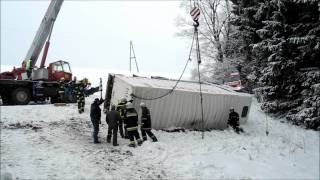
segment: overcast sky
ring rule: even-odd
[[[46,64],[60,59],[70,62],[72,69],[81,68],[95,68],[124,71],[129,70],[129,43],[132,39],[140,71],[145,72],[150,72],[180,74],[185,64],[189,51],[191,40],[186,38],[176,37],[175,33],[179,31],[175,24],[175,20],[179,15],[190,16],[182,11],[179,6],[182,1],[92,1],[65,1],[63,4],[55,24],[51,40],[51,44]],[[19,67],[24,59],[47,8],[51,1],[1,1],[1,65],[10,65]],[[42,61],[38,59],[37,66]],[[189,73],[190,68],[185,72]]]

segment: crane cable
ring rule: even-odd
[[[200,49],[198,33],[198,28],[199,24],[198,19],[200,15],[200,10],[196,5],[196,3],[199,7],[199,3],[194,1],[194,6],[190,12],[190,14],[192,17],[194,21],[193,27],[194,25],[194,31],[191,45],[188,59],[182,72],[179,78],[173,88],[171,89],[166,93],[160,96],[152,98],[144,98],[136,95],[132,93],[131,96],[139,99],[146,100],[154,100],[162,98],[172,93],[177,86],[179,82],[180,82],[183,75],[189,62],[190,60],[191,62],[191,55],[193,47],[194,40],[196,39],[196,54],[198,66],[198,72],[199,90],[200,94],[201,114],[202,134],[202,139],[204,139],[204,131],[203,104],[203,99],[200,74],[200,68],[201,60]],[[191,0],[190,1],[190,7],[191,5]]]
[[[196,0],[194,0],[194,6],[190,12],[190,14],[192,17],[194,22],[193,24],[194,28],[194,32],[196,40],[196,50],[197,64],[198,76],[199,88],[201,111],[201,117],[202,135],[202,139],[204,139],[204,120],[203,115],[204,117],[203,106],[203,98],[201,82],[200,66],[201,62],[201,58],[199,40],[198,30],[199,24],[200,10],[199,6],[199,2],[196,3]],[[191,5],[191,0],[190,1],[190,7]]]
[[[195,38],[196,32],[194,32],[191,45],[188,58],[185,65],[183,70],[179,78],[176,82],[176,83],[169,91],[164,94],[160,96],[151,98],[147,98],[136,95],[133,93],[132,92],[131,96],[138,99],[147,100],[154,100],[162,98],[172,93],[175,89],[181,80],[184,73],[189,62],[190,60],[191,62],[191,55],[192,51]]]
[[[196,34],[196,44],[197,60],[197,65],[198,75],[199,89],[200,97],[201,113],[201,117],[202,133],[202,139],[204,139],[204,122],[203,115],[204,117],[203,113],[204,115],[203,108],[203,96],[202,92],[201,77],[200,69],[201,59],[200,48],[198,36],[198,31],[197,27],[199,26],[199,22],[197,20],[196,23],[194,25],[195,30]]]

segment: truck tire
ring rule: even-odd
[[[14,90],[11,95],[11,98],[14,104],[19,105],[25,105],[29,103],[31,98],[31,95],[28,89],[24,88],[18,88]]]

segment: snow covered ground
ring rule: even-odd
[[[256,100],[252,103],[248,123],[242,126],[247,133],[239,135],[230,130],[205,132],[205,138],[201,140],[201,132],[191,131],[170,133],[162,131],[154,131],[159,141],[155,143],[148,141],[138,148],[131,148],[127,146],[128,140],[119,138],[120,146],[116,147],[106,143],[106,135],[107,127],[103,117],[99,135],[102,140],[102,144],[93,144],[91,135],[92,127],[89,118],[89,106],[95,96],[86,99],[85,114],[78,114],[76,104],[71,104],[59,107],[51,105],[1,106],[1,179],[7,178],[20,179],[148,179],[319,179],[319,132],[304,129],[284,123],[279,120],[268,117],[269,136],[266,136],[266,115],[259,110]]]

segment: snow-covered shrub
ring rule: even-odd
[[[318,84],[314,84],[310,87],[312,87],[313,93],[315,95],[320,95],[320,83],[316,83]]]
[[[314,117],[317,111],[315,107],[311,107],[309,108],[305,108],[297,112],[296,110],[288,111],[290,112],[286,115],[286,119],[297,125],[302,125],[303,123],[306,127],[307,128],[318,129],[320,125],[320,116]]]

